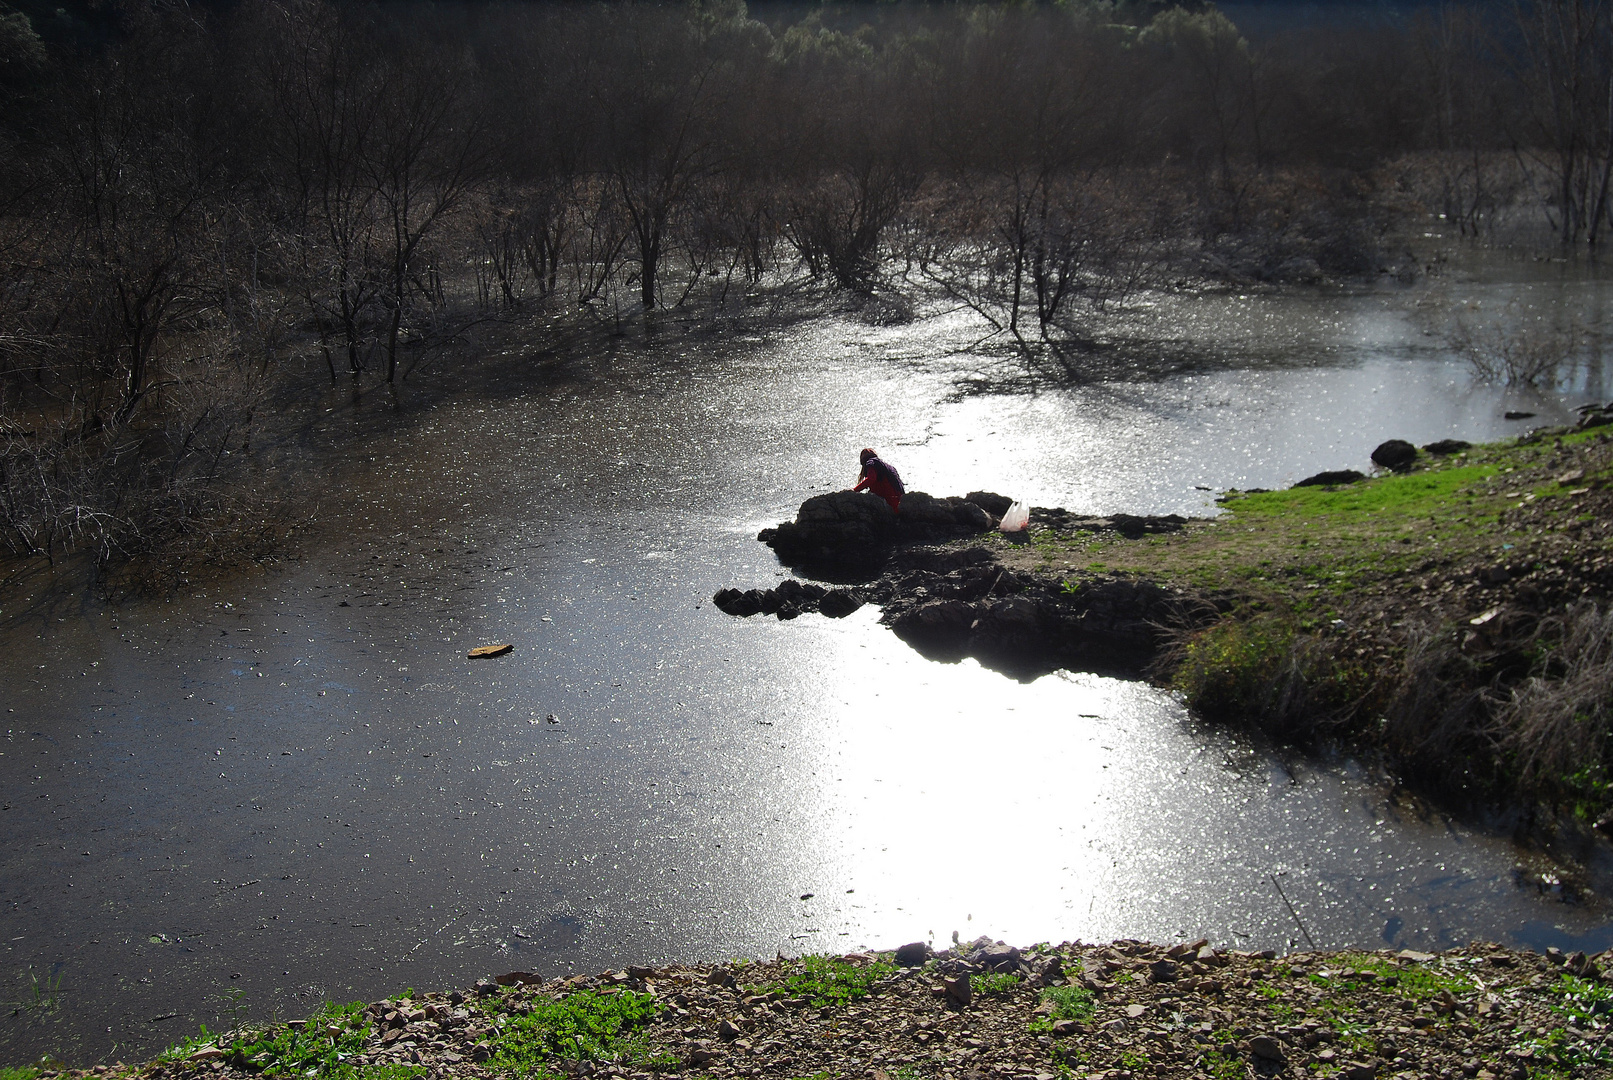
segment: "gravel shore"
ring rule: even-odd
[[[309,1020],[188,1041],[152,1064],[55,1071],[62,1076],[126,1075],[147,1077],[280,1075],[403,1078],[578,1076],[649,1080],[657,1074],[783,1078],[869,1077],[873,1080],[1051,1080],[1066,1076],[1102,1078],[1291,1076],[1502,1080],[1613,1075],[1609,1022],[1613,990],[1594,957],[1519,952],[1484,943],[1435,955],[1405,951],[1250,954],[1193,942],[1167,947],[1135,941],[1016,948],[983,939],[939,954],[916,942],[897,951],[700,966],[669,965],[552,980],[516,971],[459,991],[335,1007]]]

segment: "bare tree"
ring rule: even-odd
[[[1565,244],[1585,237],[1593,246],[1608,215],[1609,185],[1613,172],[1613,10],[1607,0],[1516,0],[1514,11],[1521,46],[1518,71],[1523,93],[1525,131],[1519,141],[1519,153],[1543,165],[1552,177],[1553,191],[1546,204],[1554,227]]]

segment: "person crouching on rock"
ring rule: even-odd
[[[861,471],[858,482],[852,490],[857,491],[867,489],[887,502],[894,512],[899,513],[899,502],[905,490],[899,474],[893,467],[879,458],[873,449],[865,448],[860,451]]]

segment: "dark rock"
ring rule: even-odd
[[[999,518],[1012,506],[1013,500],[1009,497],[990,492],[974,491],[964,496],[965,500],[980,507],[993,516]]]
[[[472,1048],[471,1053],[472,1059],[479,1063],[488,1061],[492,1056],[492,1050],[490,1044],[485,1041],[477,1042]]]
[[[1365,478],[1364,474],[1354,470],[1335,470],[1322,472],[1296,482],[1293,487],[1324,486],[1341,485],[1353,483]]]
[[[498,994],[501,989],[498,983],[489,979],[478,980],[474,987],[476,994],[480,996],[489,996]]]
[[[1083,1033],[1084,1027],[1080,1022],[1072,1019],[1056,1021],[1052,1028],[1051,1033],[1054,1038],[1064,1038]]]
[[[827,618],[844,618],[860,608],[863,602],[856,592],[848,589],[831,591],[818,602],[818,611]]]
[[[1504,418],[1508,420],[1516,420],[1529,419],[1535,417],[1536,413],[1529,411],[1525,411],[1509,410],[1504,413]]]
[[[994,519],[978,503],[955,497],[939,499],[919,491],[909,492],[902,500],[899,516],[882,499],[867,493],[840,491],[814,496],[802,504],[795,519],[758,534],[787,564],[862,574],[876,572],[897,545],[942,543],[985,532],[994,526]]]
[[[1249,1038],[1249,1049],[1257,1057],[1270,1061],[1279,1063],[1285,1061],[1286,1057],[1283,1047],[1277,1039],[1264,1035],[1256,1035]]]
[[[730,1020],[724,1019],[718,1026],[717,1031],[718,1037],[725,1041],[732,1041],[739,1038],[743,1034],[742,1030]]]
[[[1423,447],[1424,451],[1437,455],[1448,455],[1462,452],[1471,448],[1471,444],[1465,441],[1454,439],[1446,439],[1427,444]]]
[[[731,616],[747,617],[762,612],[762,594],[754,589],[742,591],[730,588],[719,590],[713,597],[714,605]]]
[[[1409,467],[1417,455],[1416,447],[1407,441],[1398,439],[1391,439],[1382,443],[1372,451],[1371,460],[1381,467],[1398,471]]]
[[[944,979],[945,998],[950,1002],[959,1006],[966,1006],[972,1003],[973,996],[971,978],[969,973],[965,972],[953,978]]]
[[[932,954],[930,947],[926,942],[913,942],[899,947],[895,952],[895,962],[902,967],[917,967],[922,965]]]
[[[466,996],[462,991],[454,990],[448,995],[448,999],[451,1004],[456,1006],[462,1004],[467,1000]]]
[[[969,957],[970,962],[993,971],[1016,971],[1021,961],[1021,952],[1016,947],[993,943],[971,953]]]
[[[1163,959],[1154,962],[1149,966],[1150,974],[1155,982],[1163,982],[1174,981],[1177,977],[1179,966],[1177,962],[1167,959]]]
[[[1607,412],[1591,412],[1581,417],[1577,424],[1577,428],[1584,429],[1603,426],[1613,422],[1613,413]]]
[[[498,985],[506,987],[528,984],[536,985],[544,982],[541,977],[531,972],[521,971],[515,971],[494,977]]]

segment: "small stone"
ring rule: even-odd
[[[945,979],[943,983],[945,996],[947,1000],[960,1006],[966,1006],[972,1003],[973,996],[970,975],[966,972],[956,977]]]
[[[895,952],[894,959],[898,966],[911,968],[921,966],[931,955],[930,946],[925,942],[913,942],[900,946]]]
[[[1280,1062],[1284,1061],[1286,1057],[1281,1043],[1274,1038],[1264,1035],[1257,1035],[1250,1038],[1249,1043],[1250,1051],[1256,1056],[1269,1061]]]
[[[739,1038],[743,1033],[741,1029],[730,1020],[725,1019],[718,1025],[717,1032],[718,1036],[725,1041],[732,1041]]]
[[[1342,470],[1326,471],[1310,476],[1295,483],[1295,487],[1348,485],[1366,478],[1358,470]]]
[[[1126,1014],[1129,1019],[1137,1019],[1143,1016],[1147,1011],[1144,1005],[1133,1003],[1126,1006]]]
[[[471,1052],[471,1057],[478,1063],[485,1062],[492,1057],[492,1050],[490,1044],[485,1041],[480,1041],[473,1046]]]
[[[1378,445],[1371,453],[1371,462],[1382,467],[1397,471],[1408,468],[1417,457],[1417,448],[1406,440],[1390,439]]]
[[[1451,439],[1444,439],[1423,446],[1423,450],[1429,453],[1442,456],[1463,452],[1471,448],[1471,444],[1463,440]]]

